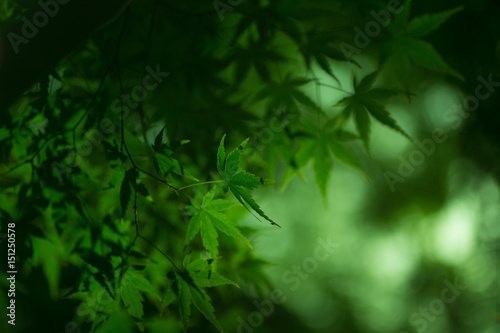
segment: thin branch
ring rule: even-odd
[[[134,169],[134,204],[133,208],[134,212],[134,219],[136,231],[136,234],[129,248],[125,261],[127,261],[138,238],[143,239],[159,252],[171,263],[175,270],[180,271],[172,259],[165,253],[150,241],[140,234],[138,217],[137,200],[138,193],[137,182],[137,170],[167,185],[172,189],[177,190],[174,186],[165,181],[142,169],[137,166],[131,155],[125,140],[124,129],[124,90],[119,61],[118,57],[120,42],[117,47],[116,60],[117,71],[120,89],[121,97],[120,101],[121,107],[121,150],[125,150],[126,154]],[[129,10],[127,9],[126,17],[128,17]]]
[[[182,272],[181,271],[176,265],[172,259],[160,249],[153,243],[151,241],[139,234],[138,233],[138,237],[142,239],[152,246],[155,249],[159,252],[171,263],[175,270],[177,270],[178,272]]]
[[[139,171],[162,183],[170,187],[173,190],[178,191],[181,190],[177,188],[172,185],[166,181],[156,176],[155,176],[147,171],[141,168],[136,166],[135,168]],[[130,155],[129,157],[131,157]]]
[[[182,187],[181,187],[177,190],[182,191],[184,189],[191,187],[202,185],[208,184],[217,183],[225,182],[225,180],[216,180],[214,181],[209,181],[197,183],[186,185]]]

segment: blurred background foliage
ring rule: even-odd
[[[277,181],[254,192],[254,198],[281,229],[258,220],[241,206],[230,209],[225,215],[237,224],[254,248],[220,234],[220,257],[211,268],[239,284],[240,288],[228,285],[208,289],[217,318],[227,332],[436,332],[491,333],[499,331],[500,180],[499,91],[494,91],[465,117],[446,118],[455,105],[476,92],[480,77],[500,81],[500,3],[492,0],[416,1],[400,14],[412,18],[457,8],[437,29],[422,37],[442,55],[443,63],[421,49],[386,50],[395,30],[409,27],[400,15],[347,61],[340,43],[355,45],[357,30],[375,21],[372,11],[386,10],[391,1],[367,0],[358,1],[296,0],[262,1],[202,1],[148,0],[132,2],[131,7],[54,68],[3,114],[0,131],[1,187],[0,200],[2,233],[10,215],[16,221],[17,261],[20,266],[17,284],[17,332],[117,332],[183,332],[183,327],[171,278],[172,266],[155,248],[140,239],[128,259],[125,254],[136,233],[131,199],[124,214],[121,188],[130,164],[121,150],[119,97],[142,83],[148,67],[170,73],[129,114],[124,123],[124,137],[135,163],[181,188],[195,181],[161,169],[151,147],[160,131],[165,128],[163,141],[186,172],[203,181],[217,181],[216,156],[220,138],[227,132],[227,149],[233,149],[247,137],[251,139],[241,155],[245,170]],[[180,265],[185,255],[208,258],[200,238],[185,244],[191,202],[143,173],[137,204],[142,234]],[[343,115],[344,106],[338,104],[363,78],[377,70],[375,86],[400,92],[383,101],[383,106],[414,142],[372,118],[370,129]],[[102,301],[104,286],[112,286],[115,272],[124,267],[137,269],[149,282],[154,291],[142,293],[144,314],[140,321],[120,299]],[[67,149],[86,138],[82,130],[96,128],[105,117],[116,127],[60,180],[51,163],[70,163]],[[391,185],[387,172],[398,175],[401,168],[437,128],[447,137],[401,180]],[[5,0],[0,5],[1,30],[7,30],[36,2]],[[335,139],[353,153],[324,152],[312,138],[324,128],[335,129]],[[217,332],[216,328],[193,308],[188,332]],[[451,303],[435,307],[448,283],[466,286]],[[259,314],[259,305],[268,304],[272,291],[281,291],[284,303],[273,305],[269,315]],[[315,249],[327,240],[335,244],[325,261],[318,260]],[[186,189],[198,201],[212,188],[208,185]],[[5,308],[7,283],[1,282],[0,305]],[[2,332],[12,329],[1,319]],[[101,300],[86,307],[86,300]],[[0,275],[5,282],[5,268]]]

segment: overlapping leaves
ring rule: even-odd
[[[184,260],[184,271],[175,273],[176,288],[178,293],[180,315],[185,329],[187,329],[191,312],[191,305],[194,305],[219,331],[223,332],[222,327],[216,318],[214,309],[211,304],[211,300],[207,293],[202,288],[222,285],[226,284],[239,285],[215,272],[211,272],[209,268],[209,262],[202,259],[198,259],[191,262],[189,254]]]

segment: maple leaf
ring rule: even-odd
[[[370,115],[383,124],[397,131],[402,134],[410,140],[412,140],[410,136],[400,127],[381,103],[390,97],[399,93],[399,91],[377,88],[372,88],[378,73],[377,71],[364,77],[358,85],[355,77],[353,77],[353,81],[354,93],[350,96],[344,98],[336,104],[344,106],[341,116],[343,121],[347,120],[352,115],[353,115],[359,135],[365,143],[367,150],[369,150],[370,117]]]
[[[234,62],[236,67],[234,74],[234,79],[237,85],[244,81],[245,77],[253,66],[262,80],[268,82],[270,79],[270,74],[269,67],[271,66],[270,62],[282,62],[286,60],[286,58],[270,48],[268,44],[260,41],[255,41],[251,39],[246,47],[236,47],[233,51],[229,58],[229,62]]]
[[[215,310],[211,304],[211,300],[207,293],[203,289],[198,286],[190,275],[189,271],[184,271],[182,272],[175,272],[175,277],[177,283],[180,315],[185,329],[186,330],[188,326],[189,319],[191,315],[191,305],[194,304],[197,309],[221,332],[223,332],[222,327],[215,316]]]
[[[129,268],[121,280],[120,291],[121,298],[130,315],[135,318],[142,320],[144,316],[143,304],[144,300],[141,293],[147,293],[154,299],[160,300],[157,292],[146,278],[137,271]],[[142,323],[138,322],[139,330],[144,331]]]
[[[186,243],[190,242],[200,231],[203,244],[211,258],[216,258],[218,254],[218,231],[222,232],[229,236],[242,241],[251,248],[253,248],[246,238],[242,235],[240,231],[226,215],[220,213],[238,204],[221,199],[214,199],[215,191],[215,187],[204,196],[201,206],[195,203],[188,209],[193,215],[189,224],[186,239]]]
[[[212,272],[210,266],[214,259],[197,259],[192,262],[190,253],[184,258],[183,262],[184,270],[180,272],[175,272],[176,288],[172,288],[168,291],[162,306],[165,307],[175,299],[176,294],[178,295],[180,315],[186,331],[189,319],[191,315],[191,305],[193,304],[219,331],[223,332],[222,327],[215,317],[214,310],[211,304],[210,298],[203,288],[230,284],[239,288],[238,284],[224,277],[216,272]]]
[[[402,12],[395,16],[394,21],[386,27],[390,37],[381,43],[381,62],[391,64],[400,82],[404,84],[407,90],[410,77],[412,63],[430,70],[441,73],[451,75],[461,80],[464,80],[463,76],[448,65],[436,50],[433,45],[421,38],[429,34],[437,29],[443,24],[453,15],[463,9],[463,5],[446,11],[434,14],[427,14],[414,18],[409,22],[410,10],[410,0],[403,5]]]
[[[299,48],[304,58],[307,68],[311,69],[312,60],[315,59],[319,66],[340,84],[340,80],[335,76],[329,63],[329,59],[341,61],[346,61],[344,54],[334,45],[334,41],[331,36],[331,34],[319,34],[314,30],[306,34],[306,42]],[[359,65],[356,61],[352,60],[351,61],[359,67]]]
[[[310,123],[303,122],[305,135],[302,140],[302,144],[296,155],[296,159],[298,167],[302,167],[312,158],[314,162],[313,166],[316,180],[323,198],[326,198],[326,192],[331,170],[333,166],[333,161],[332,156],[337,160],[362,172],[367,175],[366,171],[362,166],[351,148],[344,143],[345,140],[355,138],[356,136],[337,127],[337,118],[328,121],[320,128],[319,128]]]
[[[301,105],[306,106],[311,111],[322,113],[319,107],[305,94],[297,88],[311,81],[310,79],[292,78],[288,73],[285,78],[280,82],[271,81],[268,85],[258,92],[255,98],[256,101],[264,99],[267,99],[267,104],[266,109],[269,111],[276,109],[283,109],[292,110],[296,109]]]
[[[213,265],[213,260],[211,259],[207,260],[203,259],[197,259],[191,262],[191,257],[189,254],[184,260],[184,265],[189,273],[195,284],[200,287],[213,287],[223,285],[233,285],[239,288],[237,283],[223,276],[217,272],[212,270],[211,265]]]
[[[217,168],[220,175],[224,177],[225,182],[222,188],[225,193],[230,190],[239,202],[250,212],[251,212],[247,205],[254,211],[273,225],[280,227],[280,226],[266,215],[255,201],[247,190],[252,190],[264,184],[271,183],[272,181],[263,179],[245,171],[237,172],[239,168],[239,161],[241,152],[249,140],[248,138],[226,156],[224,146],[225,134],[221,140],[217,155]]]

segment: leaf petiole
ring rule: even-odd
[[[187,188],[196,186],[208,184],[217,183],[225,182],[225,180],[216,180],[214,181],[209,181],[197,183],[191,184],[181,187],[178,189],[179,191]]]

